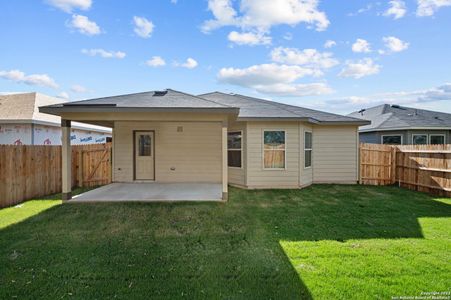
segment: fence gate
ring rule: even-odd
[[[375,185],[386,185],[395,183],[396,161],[396,148],[388,145],[368,144],[360,144],[360,176],[359,180],[360,184]]]
[[[111,174],[112,170],[111,165],[111,144],[106,144],[101,147],[95,146],[88,148],[79,149],[78,154],[77,173],[77,179],[75,184],[81,187],[90,187],[107,184],[111,183]]]

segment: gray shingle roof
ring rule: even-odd
[[[39,109],[43,112],[57,115],[62,112],[81,112],[146,111],[164,110],[175,111],[173,110],[213,111],[230,112],[238,114],[238,120],[261,120],[265,119],[276,120],[294,120],[305,121],[313,123],[347,123],[360,125],[369,124],[365,120],[333,114],[286,104],[235,94],[230,94],[215,92],[196,96],[173,90],[169,89],[165,91],[156,91],[85,100],[42,107]]]
[[[451,114],[426,110],[395,105],[384,104],[352,113],[347,116],[357,117],[372,121],[370,125],[360,127],[360,131],[372,131],[396,129],[433,128],[451,128]]]
[[[122,108],[220,108],[231,108],[231,107],[192,95],[170,89],[163,91],[153,91],[138,93],[114,96],[92,99],[71,102],[60,105],[58,107],[67,106],[91,106],[96,107],[108,106]]]
[[[237,119],[241,120],[266,118],[264,119],[282,119],[286,118],[293,119],[308,119],[312,122],[317,123],[337,122],[338,123],[346,122],[353,123],[367,123],[363,119],[344,116],[291,105],[281,103],[237,94],[229,94],[218,92],[203,94],[198,96],[226,105],[234,106],[241,108]]]

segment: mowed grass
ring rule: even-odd
[[[22,298],[125,299],[193,299],[389,299],[393,296],[417,296],[424,292],[449,291],[451,280],[451,201],[393,187],[317,185],[301,190],[249,191],[231,188],[228,203],[156,203],[60,204],[59,200],[25,202],[22,207],[0,210],[0,291],[0,299]],[[3,222],[5,214],[9,221]]]

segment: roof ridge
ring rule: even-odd
[[[382,118],[384,115],[390,115],[388,116],[380,123],[374,128],[380,128],[380,127],[394,116],[394,114],[390,112],[383,114],[381,114]]]
[[[228,105],[227,105],[211,100],[200,97],[199,96],[190,94],[176,90],[168,88],[167,90],[174,91],[172,92],[177,92],[182,94],[194,97],[202,100],[205,101],[213,103],[226,107],[231,108],[236,108]]]
[[[147,92],[143,92],[133,93],[125,94],[110,96],[101,97],[86,99],[74,101],[68,101],[71,103],[77,103],[89,101],[96,100],[104,99],[109,98],[114,98],[126,96],[136,95],[140,94],[144,94],[154,92],[156,91],[145,91]],[[66,101],[65,103],[67,103]]]
[[[297,115],[301,117],[306,117],[302,115],[293,111],[287,109],[279,106],[286,106],[298,108],[307,110],[320,113],[324,113],[340,117],[344,117],[356,120],[361,120],[361,119],[353,117],[345,116],[338,114],[327,112],[317,110],[309,108],[293,105],[283,103],[274,101],[257,98],[239,94],[235,95],[252,99],[255,101],[264,102],[271,105],[276,106],[279,108],[289,112]],[[309,118],[319,121],[316,118],[310,117]]]
[[[217,91],[215,92],[204,94],[204,95],[217,93],[225,95],[238,97],[247,98],[257,102],[263,102],[270,105],[278,107],[274,104],[276,104],[274,101],[266,100],[248,96],[236,93],[230,94]],[[288,112],[296,115],[299,117],[304,117],[294,112],[287,110],[288,109],[277,107],[280,109],[284,110]],[[314,118],[310,118],[315,120],[317,120]]]

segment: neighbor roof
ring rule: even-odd
[[[351,113],[348,116],[361,118],[372,121],[370,125],[363,126],[358,130],[365,132],[385,130],[412,129],[451,129],[451,114],[414,108],[407,107],[396,105],[383,104],[381,105]]]
[[[55,126],[60,126],[61,122],[59,116],[50,115],[45,113],[39,112],[39,107],[45,105],[53,105],[61,102],[61,99],[54,98],[43,94],[33,92],[31,93],[17,93],[4,95],[0,95],[0,123],[30,123]],[[74,122],[72,127],[80,129],[107,132],[112,132],[109,128],[81,123]]]
[[[170,89],[162,91],[153,91],[107,97],[77,101],[42,107],[41,111],[49,113],[67,112],[71,112],[75,111],[80,112],[94,112],[107,111],[111,112],[118,111],[164,111],[168,110],[173,111],[180,111],[193,110],[200,111],[204,110],[209,111],[231,111],[237,113],[238,108],[225,105],[218,103],[192,95]]]
[[[236,94],[228,94],[220,92],[206,93],[198,96],[226,105],[235,106],[241,108],[237,120],[254,120],[263,119],[274,120],[283,119],[304,120],[313,123],[337,123],[368,124],[368,121],[357,118],[349,117],[315,110],[281,103],[242,95]]]

